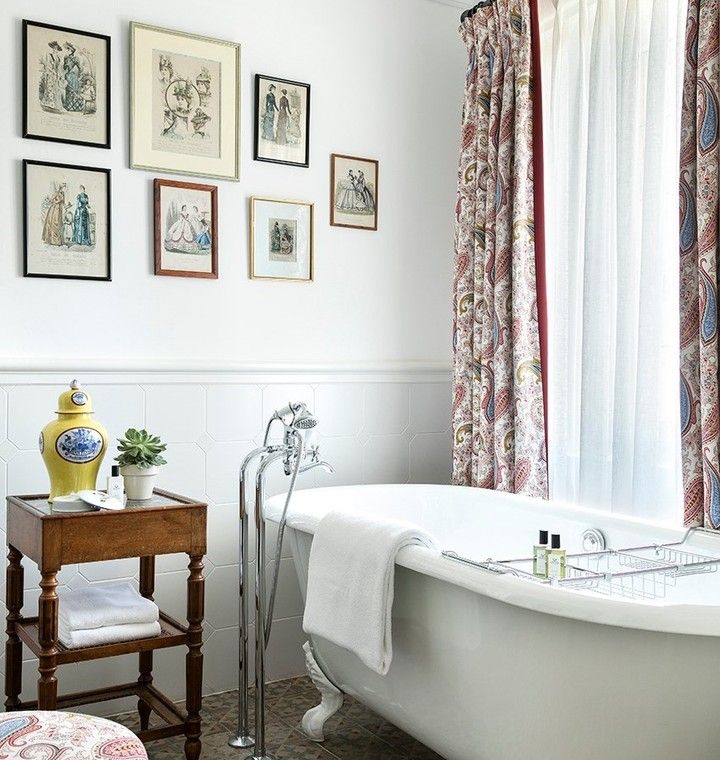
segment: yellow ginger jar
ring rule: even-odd
[[[50,478],[50,503],[56,497],[83,490],[93,490],[96,486],[97,475],[108,445],[108,435],[104,426],[92,418],[93,411],[91,398],[74,380],[69,389],[61,393],[58,400],[57,419],[48,423],[40,434],[39,447]]]

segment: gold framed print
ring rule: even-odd
[[[131,22],[131,67],[130,88],[131,167],[232,180],[239,180],[239,109],[240,45],[232,42]]]
[[[257,279],[312,281],[314,276],[313,246],[314,204],[309,202],[295,201],[257,197],[251,197],[250,202],[250,278]]]

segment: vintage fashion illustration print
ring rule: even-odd
[[[131,167],[235,180],[239,179],[239,86],[240,46],[234,43],[188,33],[153,27],[132,22],[131,29]]]
[[[154,49],[153,54],[155,73],[152,108],[153,120],[153,149],[220,158],[220,93],[216,86],[219,81],[220,67],[219,62]]]
[[[256,279],[313,281],[313,227],[314,207],[312,203],[268,198],[252,197],[250,201],[250,277]]]
[[[23,21],[24,72],[24,136],[29,137],[105,147],[110,147],[110,119],[109,90],[110,80],[110,37],[32,22]]]
[[[217,186],[157,179],[154,182],[155,207],[154,212],[155,236],[155,274],[217,278]]]
[[[297,252],[295,246],[295,242],[297,235],[297,221],[293,219],[285,219],[271,218],[268,220],[269,228],[269,260],[274,261],[297,262]]]
[[[25,200],[24,204],[25,224],[25,276],[44,276],[91,279],[110,279],[110,267],[109,170],[31,161],[24,161]]]
[[[307,167],[309,163],[309,125],[310,85],[302,83],[256,75],[255,82],[255,159]]]
[[[331,154],[331,212],[330,221],[331,225],[377,230],[377,212],[378,164],[377,160]]]

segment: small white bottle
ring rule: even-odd
[[[111,474],[107,479],[107,486],[106,490],[109,497],[116,499],[122,504],[124,500],[124,480],[120,473],[119,465],[112,465]]]
[[[539,530],[539,542],[533,548],[533,573],[536,577],[547,578],[547,562],[548,540],[548,530]]]
[[[560,534],[551,534],[551,547],[547,553],[547,578],[554,580],[560,580],[566,578],[566,550],[560,548]]]

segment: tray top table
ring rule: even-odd
[[[55,512],[47,500],[47,495],[7,496],[7,525],[8,555],[6,594],[7,609],[6,670],[6,710],[48,710],[137,695],[140,720],[139,736],[143,742],[185,733],[185,753],[187,760],[198,760],[201,751],[202,625],[204,610],[203,558],[206,553],[207,504],[156,488],[152,499],[141,502],[128,502],[125,509],[116,511]],[[57,593],[57,574],[63,565],[138,557],[140,566],[140,593],[147,598],[153,599],[156,554],[186,553],[189,557],[187,591],[187,626],[160,612],[161,632],[158,636],[126,642],[73,649],[64,648],[57,639],[59,599]],[[139,679],[135,682],[58,697],[56,670],[59,665],[129,653],[139,653]],[[186,671],[186,714],[152,684],[153,650],[174,646],[187,646]],[[24,601],[22,560],[24,556],[36,562],[41,573],[38,617],[23,618],[21,612]],[[36,700],[23,702],[19,699],[22,688],[22,643],[40,659]],[[158,728],[149,729],[149,717],[153,711],[168,724]]]

